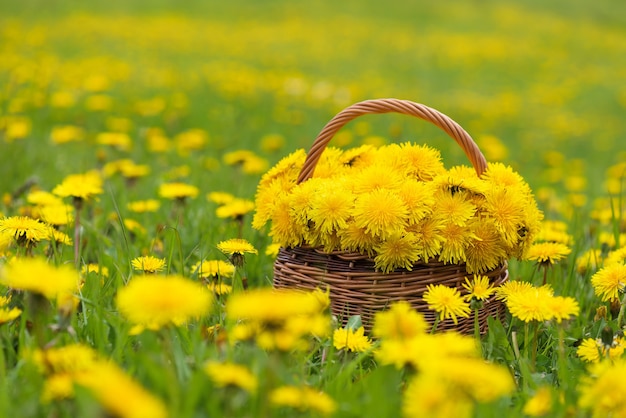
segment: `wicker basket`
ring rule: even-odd
[[[435,262],[415,264],[411,271],[401,268],[386,274],[374,269],[374,261],[362,254],[339,251],[329,253],[317,248],[302,246],[291,248],[281,248],[274,265],[274,287],[309,289],[330,287],[331,311],[344,323],[351,315],[361,315],[363,323],[367,330],[371,330],[375,313],[385,309],[395,301],[406,300],[432,324],[435,319],[435,312],[429,310],[422,296],[429,284],[441,284],[459,289],[462,293],[467,293],[462,285],[469,276],[463,264],[446,264]],[[324,150],[336,132],[359,115],[395,112],[416,117],[432,123],[443,130],[459,144],[479,176],[485,171],[487,164],[483,155],[468,133],[449,117],[429,107],[409,101],[394,99],[377,99],[357,103],[338,113],[322,130],[314,142],[299,175],[298,184],[311,177]],[[504,313],[504,304],[493,296],[486,300],[479,313],[480,332],[486,332],[488,316],[499,317]],[[471,333],[474,329],[474,317],[459,318],[456,325],[449,319],[438,323],[438,331],[453,329],[463,333]],[[497,268],[484,273],[494,286],[500,286],[508,280],[507,264],[505,263]]]

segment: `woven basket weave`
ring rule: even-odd
[[[406,300],[432,324],[435,320],[435,312],[429,310],[422,296],[429,284],[440,284],[457,288],[463,294],[468,293],[462,286],[466,277],[472,277],[467,272],[464,264],[445,264],[438,262],[416,263],[410,271],[402,268],[385,274],[375,270],[373,260],[362,254],[340,251],[329,253],[317,248],[302,246],[291,248],[281,248],[274,265],[274,287],[306,289],[329,288],[332,313],[344,322],[351,316],[360,314],[366,330],[371,330],[375,313],[385,309],[394,301]],[[343,110],[327,123],[314,142],[299,175],[298,183],[309,180],[324,150],[337,131],[352,120],[361,115],[393,112],[417,117],[432,123],[443,130],[459,144],[479,176],[485,171],[487,164],[483,155],[468,133],[449,117],[429,107],[409,101],[394,99],[377,99],[357,103]],[[479,313],[480,332],[486,332],[488,316],[499,317],[504,313],[504,304],[493,296],[486,300]],[[471,333],[474,329],[474,317],[459,318],[457,325],[450,319],[439,322],[437,330],[456,330],[463,333]],[[484,273],[497,288],[508,280],[507,264],[505,263],[497,268]]]

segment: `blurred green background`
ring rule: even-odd
[[[0,1],[0,135],[5,134],[0,159],[1,192],[9,192],[32,175],[43,177],[43,187],[50,187],[68,173],[90,169],[99,159],[93,148],[70,144],[61,151],[49,141],[53,127],[70,124],[84,128],[87,140],[104,131],[121,130],[114,120],[127,119],[126,129],[136,142],[128,156],[138,161],[147,157],[141,141],[147,129],[159,128],[170,138],[192,127],[207,131],[210,140],[183,163],[210,157],[218,161],[225,152],[240,149],[258,151],[271,163],[298,148],[307,148],[326,121],[346,105],[369,98],[396,97],[423,103],[450,115],[476,139],[489,161],[501,161],[513,165],[533,186],[589,196],[602,194],[604,173],[608,166],[624,160],[626,82],[626,7],[615,1],[455,1],[442,3],[419,1],[320,1],[314,2],[254,1],[28,1]],[[349,145],[407,140],[429,144],[441,150],[446,164],[467,163],[457,146],[434,127],[406,116],[368,116],[346,128],[353,136]],[[263,137],[275,133],[286,139],[283,146],[270,152],[259,147]],[[25,138],[11,139],[9,126],[21,117],[31,126]],[[258,176],[243,187],[242,193],[251,196]],[[567,186],[572,175],[586,180],[584,185]],[[201,175],[208,188],[216,188],[220,183]]]

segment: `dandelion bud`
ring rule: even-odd
[[[607,309],[604,305],[597,308],[596,313],[594,317],[594,321],[606,320],[607,318]]]

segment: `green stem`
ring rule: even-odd
[[[525,361],[527,361],[531,372],[534,372],[535,368],[536,356],[536,346],[535,348],[536,343],[533,339],[531,335],[531,325],[529,321],[525,323],[524,348],[524,352]]]
[[[7,361],[5,353],[5,349],[9,349],[8,345],[9,343],[5,337],[4,333],[2,333],[0,341],[0,413],[3,416],[7,416],[7,409],[9,409],[10,402],[9,395],[9,388],[7,380],[7,367],[6,365]]]
[[[79,268],[80,254],[80,233],[81,221],[80,217],[82,206],[82,199],[75,197],[73,202],[75,209],[74,234],[74,262],[77,269]]]
[[[171,416],[175,416],[179,413],[180,409],[181,394],[180,391],[180,383],[177,371],[174,351],[171,339],[172,339],[172,334],[169,329],[165,328],[160,331],[160,339],[162,343],[164,356],[165,368],[169,382],[167,386],[169,390],[170,414]]]
[[[440,321],[440,316],[438,315],[436,315],[433,324],[432,328],[430,333],[433,334],[436,332],[438,325]]]
[[[565,335],[564,328],[562,324],[557,324],[558,330],[558,365],[559,383],[565,393],[568,387],[568,369],[566,364],[565,347],[564,343]]]
[[[474,334],[476,341],[478,352],[480,357],[482,357],[482,347],[480,330],[479,317],[479,309],[474,309]]]
[[[538,333],[539,325],[538,321],[533,321],[533,328],[532,350],[532,354],[531,369],[534,373],[536,367],[536,363],[538,348]]]
[[[44,348],[46,344],[46,332],[47,316],[49,309],[49,301],[42,295],[30,292],[26,292],[26,298],[27,316],[30,320],[32,328],[31,328],[34,339],[38,348]]]

